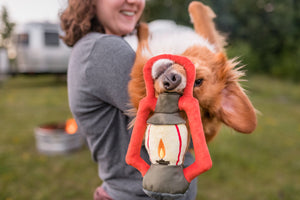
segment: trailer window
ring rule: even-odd
[[[17,37],[17,43],[20,45],[24,46],[28,46],[29,44],[29,35],[26,33],[22,33],[24,34],[18,34]]]
[[[59,46],[59,34],[55,32],[45,32],[44,34],[45,38],[44,36],[45,40],[45,45],[48,46]]]

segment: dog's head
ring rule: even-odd
[[[228,60],[224,53],[213,53],[204,48],[193,48],[193,47],[184,52],[194,64],[196,68],[196,75],[193,92],[194,97],[198,99],[201,108],[201,112],[204,130],[208,141],[212,139],[216,135],[220,128],[222,122],[237,131],[243,133],[252,133],[256,127],[256,114],[253,106],[242,88],[239,84],[239,79],[244,73],[237,68],[238,63],[234,60]]]
[[[222,122],[236,130],[243,133],[250,133],[256,128],[256,120],[255,111],[250,101],[238,83],[239,78],[244,74],[236,69],[234,67],[238,64],[232,60],[228,60],[223,53],[213,53],[205,49],[200,49],[197,47],[187,50],[185,53],[194,64],[196,68],[196,76],[194,84],[193,93],[194,97],[198,99],[201,112],[204,130],[208,141],[212,139],[220,129]],[[184,67],[167,59],[162,59],[155,62],[152,68],[152,77],[154,81],[154,86],[156,94],[157,95],[164,92],[176,92],[182,94],[186,85],[186,73]],[[198,50],[199,54],[195,56]]]

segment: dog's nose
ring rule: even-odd
[[[176,88],[181,82],[181,76],[178,74],[173,73],[169,73],[169,74],[164,75],[163,80],[163,85],[166,90],[172,90]]]

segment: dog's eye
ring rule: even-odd
[[[196,81],[195,79],[194,87],[198,87],[202,85],[203,81],[203,79],[197,79]]]

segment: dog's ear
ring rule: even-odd
[[[254,131],[257,123],[255,110],[253,106],[247,96],[237,82],[233,80],[233,82],[228,83],[226,87],[222,90],[221,99],[221,107],[219,111],[220,119],[227,125],[237,131],[243,133],[250,133]]]
[[[142,22],[141,22],[138,27],[137,31],[138,41],[138,45],[136,54],[141,55],[143,55],[144,51],[148,51],[149,54],[150,52],[150,50],[148,42],[149,32],[149,28],[147,24]]]
[[[138,45],[136,53],[136,59],[131,71],[131,79],[129,82],[128,86],[128,90],[130,97],[130,101],[132,104],[134,108],[138,108],[140,100],[144,97],[146,96],[145,84],[143,76],[143,69],[145,64],[148,59],[149,58],[145,55],[145,52],[149,54],[150,49],[149,51],[148,40],[149,32],[148,25],[145,23],[140,23],[138,27]]]
[[[149,29],[147,23],[141,22],[138,26],[137,32],[138,40],[141,41],[146,42],[148,39],[149,33]]]
[[[196,1],[194,1],[189,4],[189,8],[188,9],[192,23],[194,24],[194,28],[197,34],[207,39],[211,44],[215,45],[216,51],[218,52],[222,51],[222,50],[225,45],[225,39],[216,29],[213,20],[216,16],[214,12],[207,6],[206,6],[200,2]]]
[[[225,53],[217,53],[214,57],[214,62],[212,65],[213,72],[216,76],[216,83],[220,88],[220,98],[218,101],[220,106],[217,112],[218,114],[218,118],[224,123],[235,130],[242,133],[249,133],[253,132],[256,127],[256,113],[254,107],[241,87],[238,82],[239,78],[244,75],[244,73],[235,68],[239,63],[234,60],[227,60]]]

